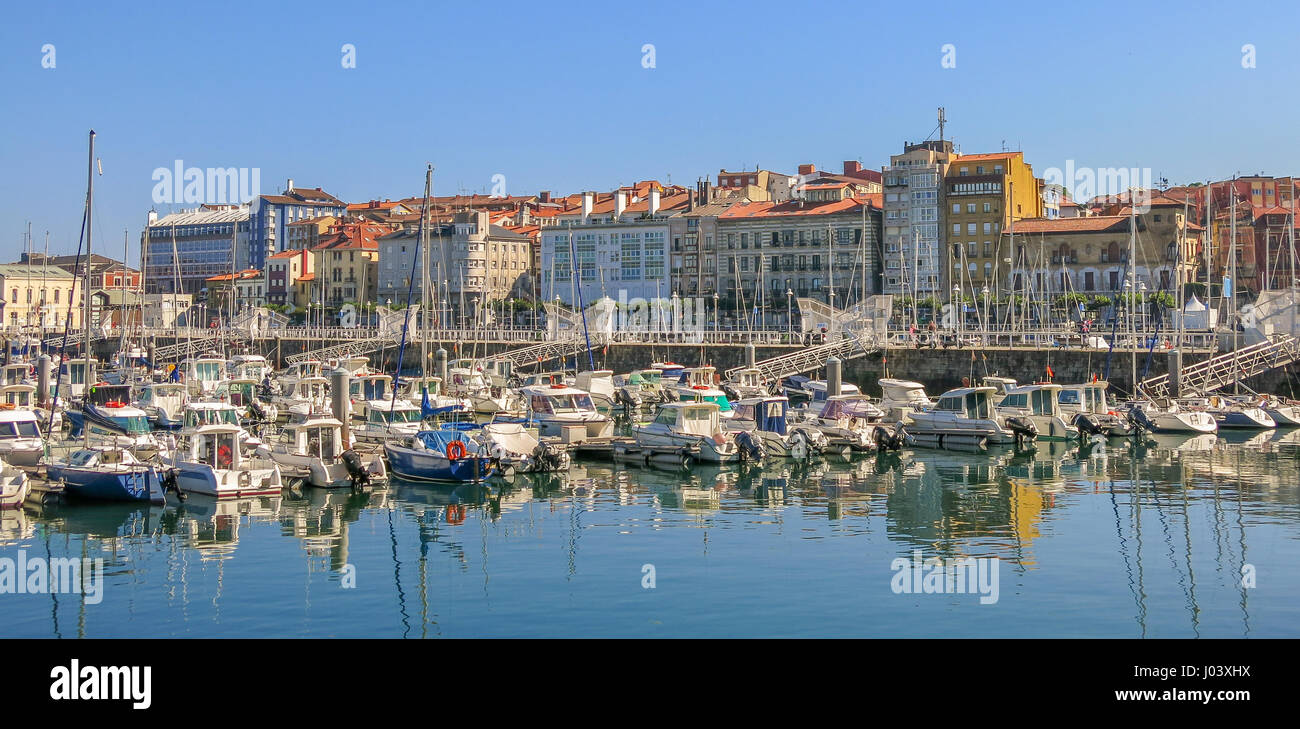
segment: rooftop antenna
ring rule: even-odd
[[[938,107],[938,114],[939,138],[940,143],[944,141],[944,133],[946,121],[945,107]]]

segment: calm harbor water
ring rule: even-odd
[[[973,454],[920,450],[852,461],[769,462],[765,468],[696,467],[686,471],[634,469],[580,460],[568,476],[519,478],[512,484],[454,488],[396,483],[368,494],[314,490],[220,504],[193,497],[183,506],[154,507],[69,505],[0,515],[0,558],[83,557],[104,559],[102,603],[91,604],[79,594],[0,594],[0,637],[384,637],[567,636],[1083,637],[1295,637],[1300,630],[1300,430],[1254,435],[1159,437],[1146,447],[1120,440],[1082,452],[1077,445],[1040,443],[1033,452]],[[895,593],[893,561],[918,552],[925,558],[997,558],[998,601],[982,605],[978,594]],[[1254,587],[1243,586],[1242,565],[1248,565]]]

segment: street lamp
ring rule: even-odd
[[[952,291],[953,295],[952,301],[955,308],[957,319],[955,328],[958,334],[958,342],[960,343],[962,328],[964,317],[964,303],[961,299],[961,290],[959,286],[954,286]]]
[[[793,330],[792,309],[792,300],[793,292],[791,288],[787,288],[786,294],[787,298],[787,313],[788,333],[792,334]]]
[[[719,295],[716,290],[715,290],[712,296],[714,303],[715,334],[720,329],[719,322]]]
[[[672,305],[671,314],[672,312],[672,327],[669,331],[676,332],[680,329],[680,320],[679,297],[678,292],[674,290],[671,297]]]

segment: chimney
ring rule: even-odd
[[[539,193],[539,198],[540,202],[545,203],[550,203],[550,197],[551,193],[548,189]]]
[[[846,176],[857,176],[862,170],[862,165],[856,161],[843,161],[843,174]]]
[[[584,223],[591,214],[593,205],[593,192],[584,192],[582,199],[582,214]]]
[[[659,210],[660,204],[660,191],[656,188],[651,188],[649,192],[648,214],[652,216],[656,214]]]
[[[625,191],[620,190],[615,193],[615,220],[621,219],[626,209],[627,203],[627,195]]]
[[[798,175],[810,175],[815,173],[816,169],[814,164],[801,164],[798,168]]]
[[[289,193],[293,192],[294,188],[294,183],[292,178],[287,179],[287,188],[286,192]]]
[[[158,219],[158,214],[155,210],[150,210],[148,216],[148,225],[154,224]]]

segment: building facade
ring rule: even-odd
[[[949,288],[959,288],[967,296],[982,295],[986,288],[995,299],[1001,296],[998,287],[1012,264],[1008,232],[1017,220],[1043,217],[1039,181],[1034,177],[1032,167],[1025,163],[1021,151],[987,154],[962,155],[952,160],[944,180],[943,222],[948,239],[946,270],[949,274]]]
[[[0,304],[0,318],[6,326],[15,327],[27,326],[49,328],[60,326],[68,322],[73,329],[81,327],[84,304],[81,297],[83,289],[76,285],[72,274],[56,266],[38,266],[22,264],[0,264],[0,292],[4,292]]]
[[[945,261],[946,237],[941,221],[941,215],[944,199],[944,181],[949,164],[954,155],[952,141],[933,140],[915,144],[905,143],[903,154],[890,156],[890,164],[883,173],[884,241],[885,273],[883,279],[883,291],[888,294],[911,295],[921,298],[938,294],[946,289]]]
[[[758,313],[764,325],[790,324],[794,297],[814,297],[841,309],[881,292],[881,265],[880,256],[882,212],[880,194],[852,197],[847,187],[840,189],[841,199],[818,202],[794,201],[783,203],[738,203],[719,215],[718,287],[719,299],[718,314],[723,322],[738,327]]]
[[[160,218],[152,211],[140,242],[146,251],[144,278],[146,293],[202,293],[209,277],[249,268],[246,257],[249,235],[249,208],[245,206],[204,206],[196,209],[169,214]]]
[[[319,188],[297,188],[291,178],[287,183],[286,189],[281,195],[260,195],[251,202],[249,214],[249,232],[246,244],[238,252],[240,267],[261,269],[270,255],[287,249],[289,235],[288,226],[295,222],[323,216],[343,217],[346,212],[346,204]]]

